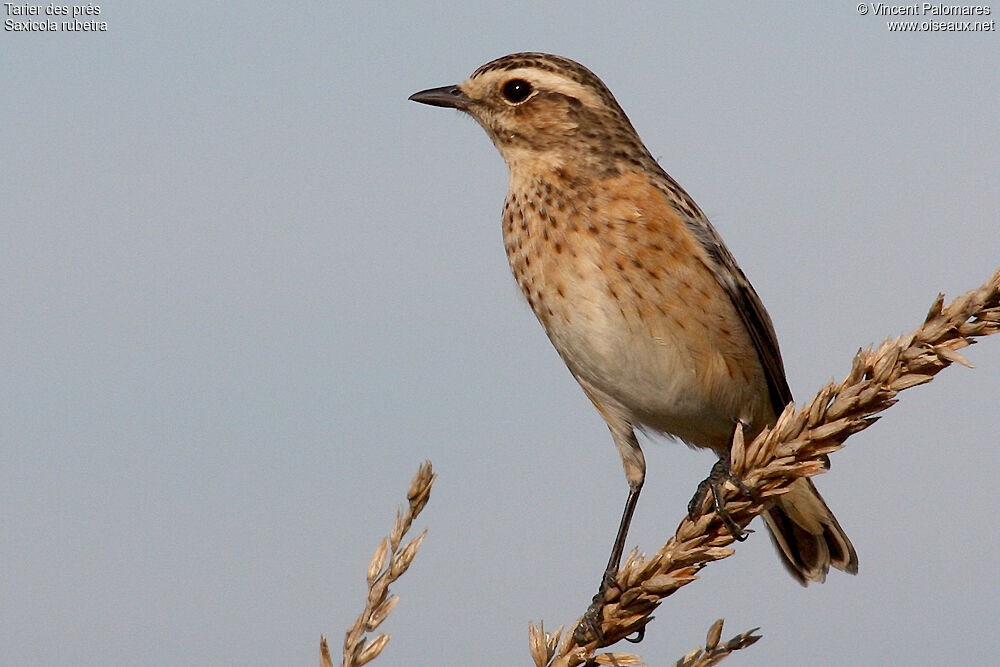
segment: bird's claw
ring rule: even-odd
[[[603,591],[599,591],[578,624],[574,630],[574,638],[577,644],[583,645],[592,640],[596,640],[599,644],[603,642],[603,633],[601,629],[601,612],[604,606]]]
[[[754,498],[753,492],[737,477],[733,474],[727,460],[721,458],[713,467],[708,477],[699,483],[698,487],[688,506],[689,517],[693,520],[699,516],[706,496],[711,492],[714,510],[735,540],[740,541],[745,541],[750,534],[738,526],[725,509],[722,490],[725,483],[730,482],[740,491],[749,498]]]
[[[606,594],[609,589],[618,586],[617,579],[617,570],[610,569],[605,571],[599,591],[594,597],[589,607],[574,630],[574,639],[580,646],[596,640],[598,644],[605,645],[605,638],[602,628],[602,611],[606,603]],[[638,643],[643,640],[645,633],[645,625],[636,631],[634,637],[630,636],[623,639],[632,643]]]
[[[605,604],[605,596],[609,589],[617,586],[617,569],[609,569],[604,572],[601,584],[597,593],[574,631],[574,639],[581,645],[593,640],[603,643],[604,637],[601,627],[602,621],[601,613]]]

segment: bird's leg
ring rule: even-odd
[[[630,483],[629,492],[624,509],[619,528],[608,563],[603,575],[599,589],[574,633],[576,640],[581,644],[586,642],[589,636],[603,641],[603,635],[600,628],[601,612],[605,602],[605,596],[609,588],[617,585],[617,575],[623,553],[629,527],[638,499],[642,486],[641,480],[636,483]],[[639,642],[642,638],[642,630],[637,639],[631,641]]]
[[[730,482],[740,491],[749,498],[754,498],[754,494],[731,470],[728,453],[715,463],[708,477],[700,482],[694,495],[690,501],[688,507],[689,518],[693,520],[699,516],[706,496],[711,491],[714,510],[725,525],[734,539],[738,541],[744,541],[749,535],[739,527],[726,511],[724,506],[723,487],[726,482]],[[736,428],[745,428],[744,423],[738,422]]]

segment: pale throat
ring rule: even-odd
[[[521,149],[516,149],[509,151],[501,151],[509,172],[509,192],[516,192],[522,191],[539,180],[540,175],[554,174],[563,167],[564,162],[550,154],[540,154],[536,151]]]

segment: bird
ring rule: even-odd
[[[487,132],[509,169],[509,186],[502,212],[503,241],[514,279],[554,347],[607,426],[621,459],[629,489],[619,528],[595,605],[619,568],[629,526],[645,478],[646,464],[635,431],[670,436],[692,447],[710,449],[720,457],[688,508],[694,514],[710,489],[715,495],[728,478],[745,490],[728,468],[729,450],[736,428],[742,428],[748,441],[774,422],[792,398],[773,324],[761,300],[704,212],[651,154],[608,87],[592,71],[567,57],[528,52],[507,55],[480,66],[463,83],[423,90],[408,97],[412,101],[466,112]],[[800,478],[762,514],[783,565],[800,584],[824,581],[831,567],[856,575],[859,563],[855,548],[810,478]],[[723,516],[734,537],[741,538],[738,526]]]

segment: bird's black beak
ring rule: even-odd
[[[434,106],[453,108],[461,110],[467,110],[472,100],[462,92],[458,85],[452,85],[424,90],[413,94],[407,99],[417,102]]]

